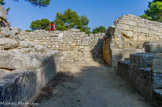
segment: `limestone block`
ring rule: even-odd
[[[159,27],[155,26],[153,26],[152,29],[156,31],[159,31]]]
[[[2,6],[1,4],[0,7],[0,20],[1,18],[6,20],[7,16],[7,12]]]
[[[142,31],[142,28],[136,28],[135,31],[139,33],[143,32]]]
[[[20,101],[27,101],[35,95],[36,91],[36,77],[33,71],[13,71],[13,72],[7,75],[3,75],[3,77],[1,74],[0,89],[0,93],[1,91],[0,97],[0,101],[2,102],[4,101],[9,102],[13,102],[18,103]]]
[[[20,52],[24,54],[30,53],[34,51],[36,51],[32,48],[23,48],[19,49]]]
[[[11,69],[19,69],[32,70],[37,69],[43,66],[45,66],[45,64],[51,59],[49,58],[53,58],[54,54],[57,54],[57,52],[52,52],[54,53],[50,52],[49,54],[38,54],[37,52],[33,52],[28,54],[24,54],[18,51],[19,50],[15,50],[3,51],[1,49],[0,54],[0,68]]]
[[[148,24],[147,27],[148,29],[152,29],[153,27],[153,25],[152,24]]]
[[[146,28],[141,28],[141,32],[144,33],[148,33],[150,31]]]
[[[147,40],[146,36],[141,35],[138,37],[138,41],[146,41]]]
[[[1,27],[1,33],[3,36],[4,38],[4,36],[9,37],[11,32],[10,33],[10,29],[6,27]]]
[[[82,41],[82,45],[84,46],[88,46],[89,45],[89,41]]]
[[[147,52],[158,53],[162,53],[162,43],[160,42],[148,42],[150,43],[145,43],[145,51]]]
[[[125,44],[119,44],[118,43],[117,48],[122,49],[126,48],[125,47]]]
[[[135,67],[139,67],[144,68],[151,67],[153,59],[154,59],[154,56],[152,54],[144,53],[137,53],[135,54],[131,54],[130,57],[130,61],[131,65]]]
[[[129,72],[130,68],[129,70],[130,62],[128,61],[119,61],[118,64],[118,70],[117,71],[118,75],[120,75],[123,79],[128,80],[129,80]]]
[[[152,72],[157,73],[162,73],[162,59],[158,58],[160,59],[154,59],[152,63]]]
[[[136,53],[139,52],[143,52],[143,50],[141,49],[111,49],[111,53],[109,53],[109,54],[111,58],[109,59],[112,59],[108,61],[113,61],[113,62],[112,66],[114,67],[118,67],[117,66],[118,61],[120,61],[124,60],[124,58],[129,58],[130,54]]]
[[[133,26],[137,26],[137,23],[134,21],[129,21],[125,23],[128,23],[126,24]]]
[[[157,72],[152,74],[153,86],[154,89],[160,89],[162,86],[162,71],[161,73],[154,71]],[[157,65],[156,67],[158,67]],[[161,62],[162,62],[162,61],[161,60]],[[157,71],[157,68],[156,69]],[[160,68],[159,67],[159,69],[160,69]]]
[[[147,28],[147,25],[143,23],[139,23],[138,26],[138,27],[143,28]]]
[[[10,27],[12,33],[16,35],[20,33],[21,31],[21,29],[13,27]]]
[[[36,85],[36,90],[39,91],[41,87],[45,86],[56,74],[59,70],[59,53],[54,53],[52,57],[49,56],[48,62],[47,60],[46,63],[43,67],[42,65],[38,70],[37,68],[35,72],[36,74],[36,79],[37,77],[36,81],[37,87]]]
[[[86,37],[81,40],[83,41],[90,41],[90,38],[88,37]]]
[[[56,74],[57,71],[58,73],[59,62],[59,58],[58,53],[54,53],[52,58],[51,56],[51,59],[49,55],[49,60],[45,62],[44,66],[41,66],[40,68],[33,70],[15,70],[9,73],[5,71],[1,72],[0,73],[0,93],[1,91],[0,97],[0,101],[3,102],[12,102],[17,103],[23,101],[21,102],[26,102],[28,101],[40,92],[41,88],[46,85],[49,81],[53,79],[53,78]],[[30,63],[32,63],[33,60],[32,59]],[[14,106],[17,107],[18,105]],[[20,104],[19,106],[21,106]]]
[[[148,34],[153,36],[157,35],[157,32],[152,30],[151,31],[150,29],[148,33],[150,33]]]
[[[30,48],[35,46],[33,42],[29,41],[21,41],[20,40],[19,45],[20,43],[19,48]]]
[[[133,36],[133,32],[131,31],[127,31],[126,33],[128,37],[132,37]]]
[[[12,49],[18,47],[18,41],[17,41],[13,39],[4,38],[0,38],[0,47],[2,47],[4,49]]]
[[[121,24],[119,26],[121,29],[128,30],[130,29],[129,25]]]
[[[89,51],[90,53],[90,48],[91,47],[87,46],[86,45],[85,50],[87,53]]]

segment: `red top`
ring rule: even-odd
[[[55,31],[55,28],[54,23],[51,23],[51,31]]]

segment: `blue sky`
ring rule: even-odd
[[[51,0],[50,5],[49,5],[46,7],[41,8],[32,6],[30,3],[26,2],[23,0],[19,0],[19,2],[14,2],[14,0],[6,0],[6,3],[5,8],[10,7],[11,9],[9,12],[8,16],[8,20],[11,24],[11,26],[20,28],[23,30],[30,29],[30,25],[32,21],[37,20],[39,20],[43,18],[46,18],[52,21],[54,20],[57,12],[63,12],[69,8],[70,8],[78,13],[78,15],[85,15],[90,20],[89,25],[93,30],[93,28],[101,26],[101,25],[106,27],[107,29],[108,27],[108,26],[112,25],[116,18],[118,18],[118,17],[126,14],[130,14],[137,15],[137,16],[142,15],[147,8],[149,0]]]

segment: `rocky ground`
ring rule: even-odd
[[[79,63],[71,64],[72,63],[66,64],[62,64],[60,68],[61,68],[59,73],[58,74],[47,86],[43,88],[41,93],[37,97],[35,100],[36,103],[38,103],[37,107],[148,107],[152,106],[133,89],[129,86],[130,85],[115,74],[117,73],[110,68],[102,64],[95,62],[77,62]]]

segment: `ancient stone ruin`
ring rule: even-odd
[[[98,59],[96,58],[100,58],[104,57],[102,55],[103,40],[103,36],[106,35],[102,33],[96,34],[91,34],[89,35],[84,32],[80,32],[80,30],[76,29],[70,29],[67,31],[50,31],[38,30],[31,32],[27,32],[23,31],[19,34],[26,39],[24,40],[31,41],[37,45],[45,45],[52,49],[57,50],[60,52],[60,62],[68,62],[85,61],[90,61]]]
[[[55,76],[59,66],[58,67],[59,61],[59,53],[56,51],[50,49],[45,46],[41,45],[34,45],[34,43],[29,41],[25,41],[25,40],[20,34],[21,30],[19,29],[10,27],[9,24],[6,19],[6,12],[4,8],[0,5],[0,75],[0,102],[5,102],[3,101],[12,102],[21,102],[19,101],[25,102],[31,100],[31,98],[35,96],[40,90],[46,84]]]
[[[6,18],[7,11],[0,5],[0,75],[0,102],[6,101],[11,102],[24,102],[32,100],[40,91],[40,89],[48,83],[56,74],[59,70],[59,63],[70,63],[80,61],[97,61],[99,57],[100,59],[103,58],[107,64],[117,69],[119,75],[126,80],[143,96],[150,101],[162,105],[162,90],[161,92],[162,84],[162,70],[161,61],[162,55],[162,43],[159,41],[162,41],[162,23],[155,22],[143,19],[139,17],[131,15],[125,15],[117,19],[114,23],[114,25],[110,26],[105,34],[100,33],[98,34],[86,34],[83,32],[81,32],[77,29],[72,29],[65,31],[52,31],[36,30],[32,32],[21,31],[20,29],[11,27],[9,23]]]
[[[114,23],[114,25],[110,26],[107,31],[106,35],[104,38],[103,51],[103,55],[104,59],[108,64],[109,65],[113,67],[117,67],[117,64],[119,60],[124,60],[125,58],[129,58],[129,55],[135,53],[140,52],[144,52],[144,43],[152,41],[156,42],[161,41],[162,41],[162,23],[160,23],[143,19],[139,17],[132,15],[126,15],[119,17]]]
[[[143,19],[139,17],[131,15],[125,15],[116,20],[113,25],[109,27],[106,34],[104,38],[103,51],[103,56],[105,61],[111,66],[118,69],[117,70],[118,74],[124,79],[130,83],[139,93],[149,101],[155,103],[153,104],[162,105],[162,73],[161,69],[162,55],[162,23],[155,22]]]
[[[161,72],[162,66],[162,43],[160,42],[153,42],[149,43],[146,43],[145,45],[145,49],[146,53],[141,53],[131,54],[130,56],[130,60],[122,61],[118,62],[118,73],[121,77],[127,81],[143,96],[148,100],[153,102],[159,105],[162,105],[162,70]]]

